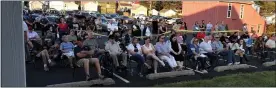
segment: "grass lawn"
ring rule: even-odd
[[[246,73],[241,73],[224,76],[218,77],[214,77],[213,79],[205,80],[190,81],[186,81],[175,83],[168,84],[156,85],[158,87],[276,87],[276,71],[264,71],[264,72]]]

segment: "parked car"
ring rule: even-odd
[[[168,20],[167,19],[166,23],[171,24],[178,22],[181,22],[181,18],[173,18]]]
[[[145,20],[146,18],[147,17],[143,14],[139,14],[132,17],[134,18],[138,19],[137,18]]]

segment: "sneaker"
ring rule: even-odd
[[[240,64],[240,62],[236,62],[233,64],[238,65]]]
[[[50,66],[53,66],[57,64],[54,62],[49,63]]]
[[[137,74],[141,77],[143,77],[143,74],[141,73]]]
[[[232,63],[228,63],[227,66],[233,65],[232,64]]]
[[[204,74],[209,73],[207,72],[209,71],[205,70],[200,71],[204,73]]]
[[[101,80],[102,79],[105,77],[101,74],[98,74],[98,76]]]
[[[49,68],[48,67],[44,67],[44,71],[47,71],[45,72],[49,71]]]
[[[163,61],[160,61],[161,64],[164,68],[165,64]]]

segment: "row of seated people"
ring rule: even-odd
[[[167,62],[172,69],[175,70],[183,68],[183,62],[184,58],[183,53],[186,49],[182,47],[183,43],[178,42],[180,35],[178,34],[171,36],[170,41],[164,41],[165,37],[166,36],[162,35],[158,37],[158,41],[154,47],[150,42],[150,38],[145,38],[145,43],[142,47],[138,42],[138,39],[133,36],[132,41],[127,47],[128,52],[127,53],[122,50],[119,44],[114,41],[114,36],[110,36],[108,41],[105,46],[105,50],[109,52],[113,60],[116,69],[119,65],[119,61],[117,56],[121,56],[123,66],[127,66],[127,56],[129,56],[138,63],[138,71],[140,75],[142,75],[142,71],[144,65],[149,68],[152,66],[148,64],[147,65],[146,60],[153,60],[154,73],[157,73],[157,64],[159,63],[163,66],[165,65],[163,61]],[[96,48],[99,46],[97,41],[92,37],[93,35],[92,33],[88,35],[87,39],[83,41],[76,41],[77,39],[73,32],[71,32],[70,35],[63,37],[63,41],[61,44],[57,43],[48,49],[46,48],[41,51],[37,56],[41,55],[44,63],[45,70],[48,70],[47,64],[53,62],[49,57],[55,57],[55,54],[52,54],[52,52],[57,50],[61,50],[64,55],[67,56],[70,62],[70,66],[73,67],[73,58],[77,58],[76,62],[78,66],[84,66],[85,71],[88,79],[89,79],[89,63],[95,64],[100,77],[101,75],[100,63],[96,57],[95,52],[103,52],[103,50]],[[192,43],[187,45],[188,49],[187,48],[188,53],[186,54],[190,57],[193,57],[198,60],[203,64],[199,69],[206,72],[205,68],[206,70],[205,64],[208,57],[211,63],[211,66],[215,66],[215,62],[217,59],[218,54],[222,56],[227,56],[227,60],[229,65],[234,64],[239,64],[239,62],[244,63],[243,59],[248,61],[244,55],[244,51],[243,47],[244,41],[241,39],[230,43],[228,39],[226,43],[221,43],[219,40],[220,36],[216,36],[214,41],[210,42],[210,36],[205,37],[203,42],[197,44],[197,39],[194,38]],[[234,54],[241,58],[240,61],[236,61]],[[73,43],[68,41],[75,41]],[[87,45],[89,47],[83,47]],[[77,47],[74,46],[77,45]],[[60,49],[57,48],[60,47]]]

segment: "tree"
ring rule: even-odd
[[[75,4],[79,5],[78,6],[78,10],[81,10],[81,1],[75,1]]]
[[[256,4],[260,6],[260,14],[263,16],[269,16],[276,12],[275,8],[276,10],[275,6],[275,2],[269,1],[255,1],[255,5]]]

